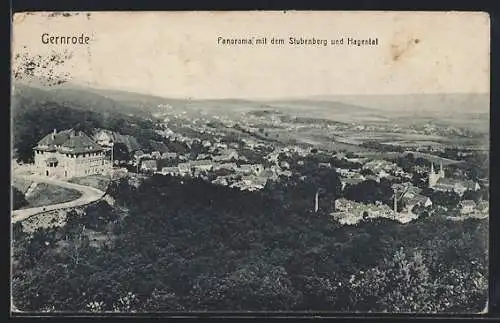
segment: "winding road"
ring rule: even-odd
[[[44,206],[25,209],[15,210],[12,213],[11,221],[14,223],[25,220],[30,217],[39,213],[50,211],[63,209],[82,206],[96,201],[104,196],[105,192],[95,188],[55,179],[36,175],[29,175],[28,178],[35,182],[44,182],[49,184],[56,185],[70,189],[78,190],[83,195],[75,200],[67,202]]]

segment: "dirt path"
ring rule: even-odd
[[[13,211],[11,221],[14,223],[24,220],[38,213],[69,208],[76,207],[88,204],[98,200],[106,193],[95,188],[54,179],[36,175],[30,175],[29,179],[36,182],[43,182],[71,189],[77,190],[83,195],[75,200],[68,202],[32,208]]]

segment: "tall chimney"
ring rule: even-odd
[[[395,191],[394,198],[394,212],[396,215],[397,211],[397,194]]]
[[[57,130],[55,129],[53,129],[52,138],[53,139],[55,139],[55,135],[57,134]]]
[[[319,208],[318,201],[319,203],[318,199],[319,191],[317,191],[315,197],[315,213],[317,213]]]

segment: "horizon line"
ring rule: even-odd
[[[70,87],[101,91],[113,91],[150,96],[167,99],[194,101],[203,100],[235,100],[258,101],[273,101],[296,100],[313,99],[319,101],[337,97],[347,97],[390,96],[404,96],[427,95],[435,96],[444,95],[490,95],[492,91],[482,92],[427,92],[395,93],[362,93],[358,94],[354,93],[334,94],[309,94],[301,96],[279,97],[266,97],[230,96],[220,96],[216,97],[200,96],[190,96],[164,95],[144,91],[115,87],[108,87],[70,82],[66,82],[59,85],[51,86],[40,84],[33,84],[29,82],[17,81],[11,81],[12,86],[19,84],[30,87],[51,90],[70,88]]]

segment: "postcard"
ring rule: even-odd
[[[298,11],[194,12],[17,12],[12,19],[11,188],[12,192],[11,307],[12,315],[171,313],[460,313],[488,313],[489,151],[490,34],[489,15],[481,12],[328,12]]]

